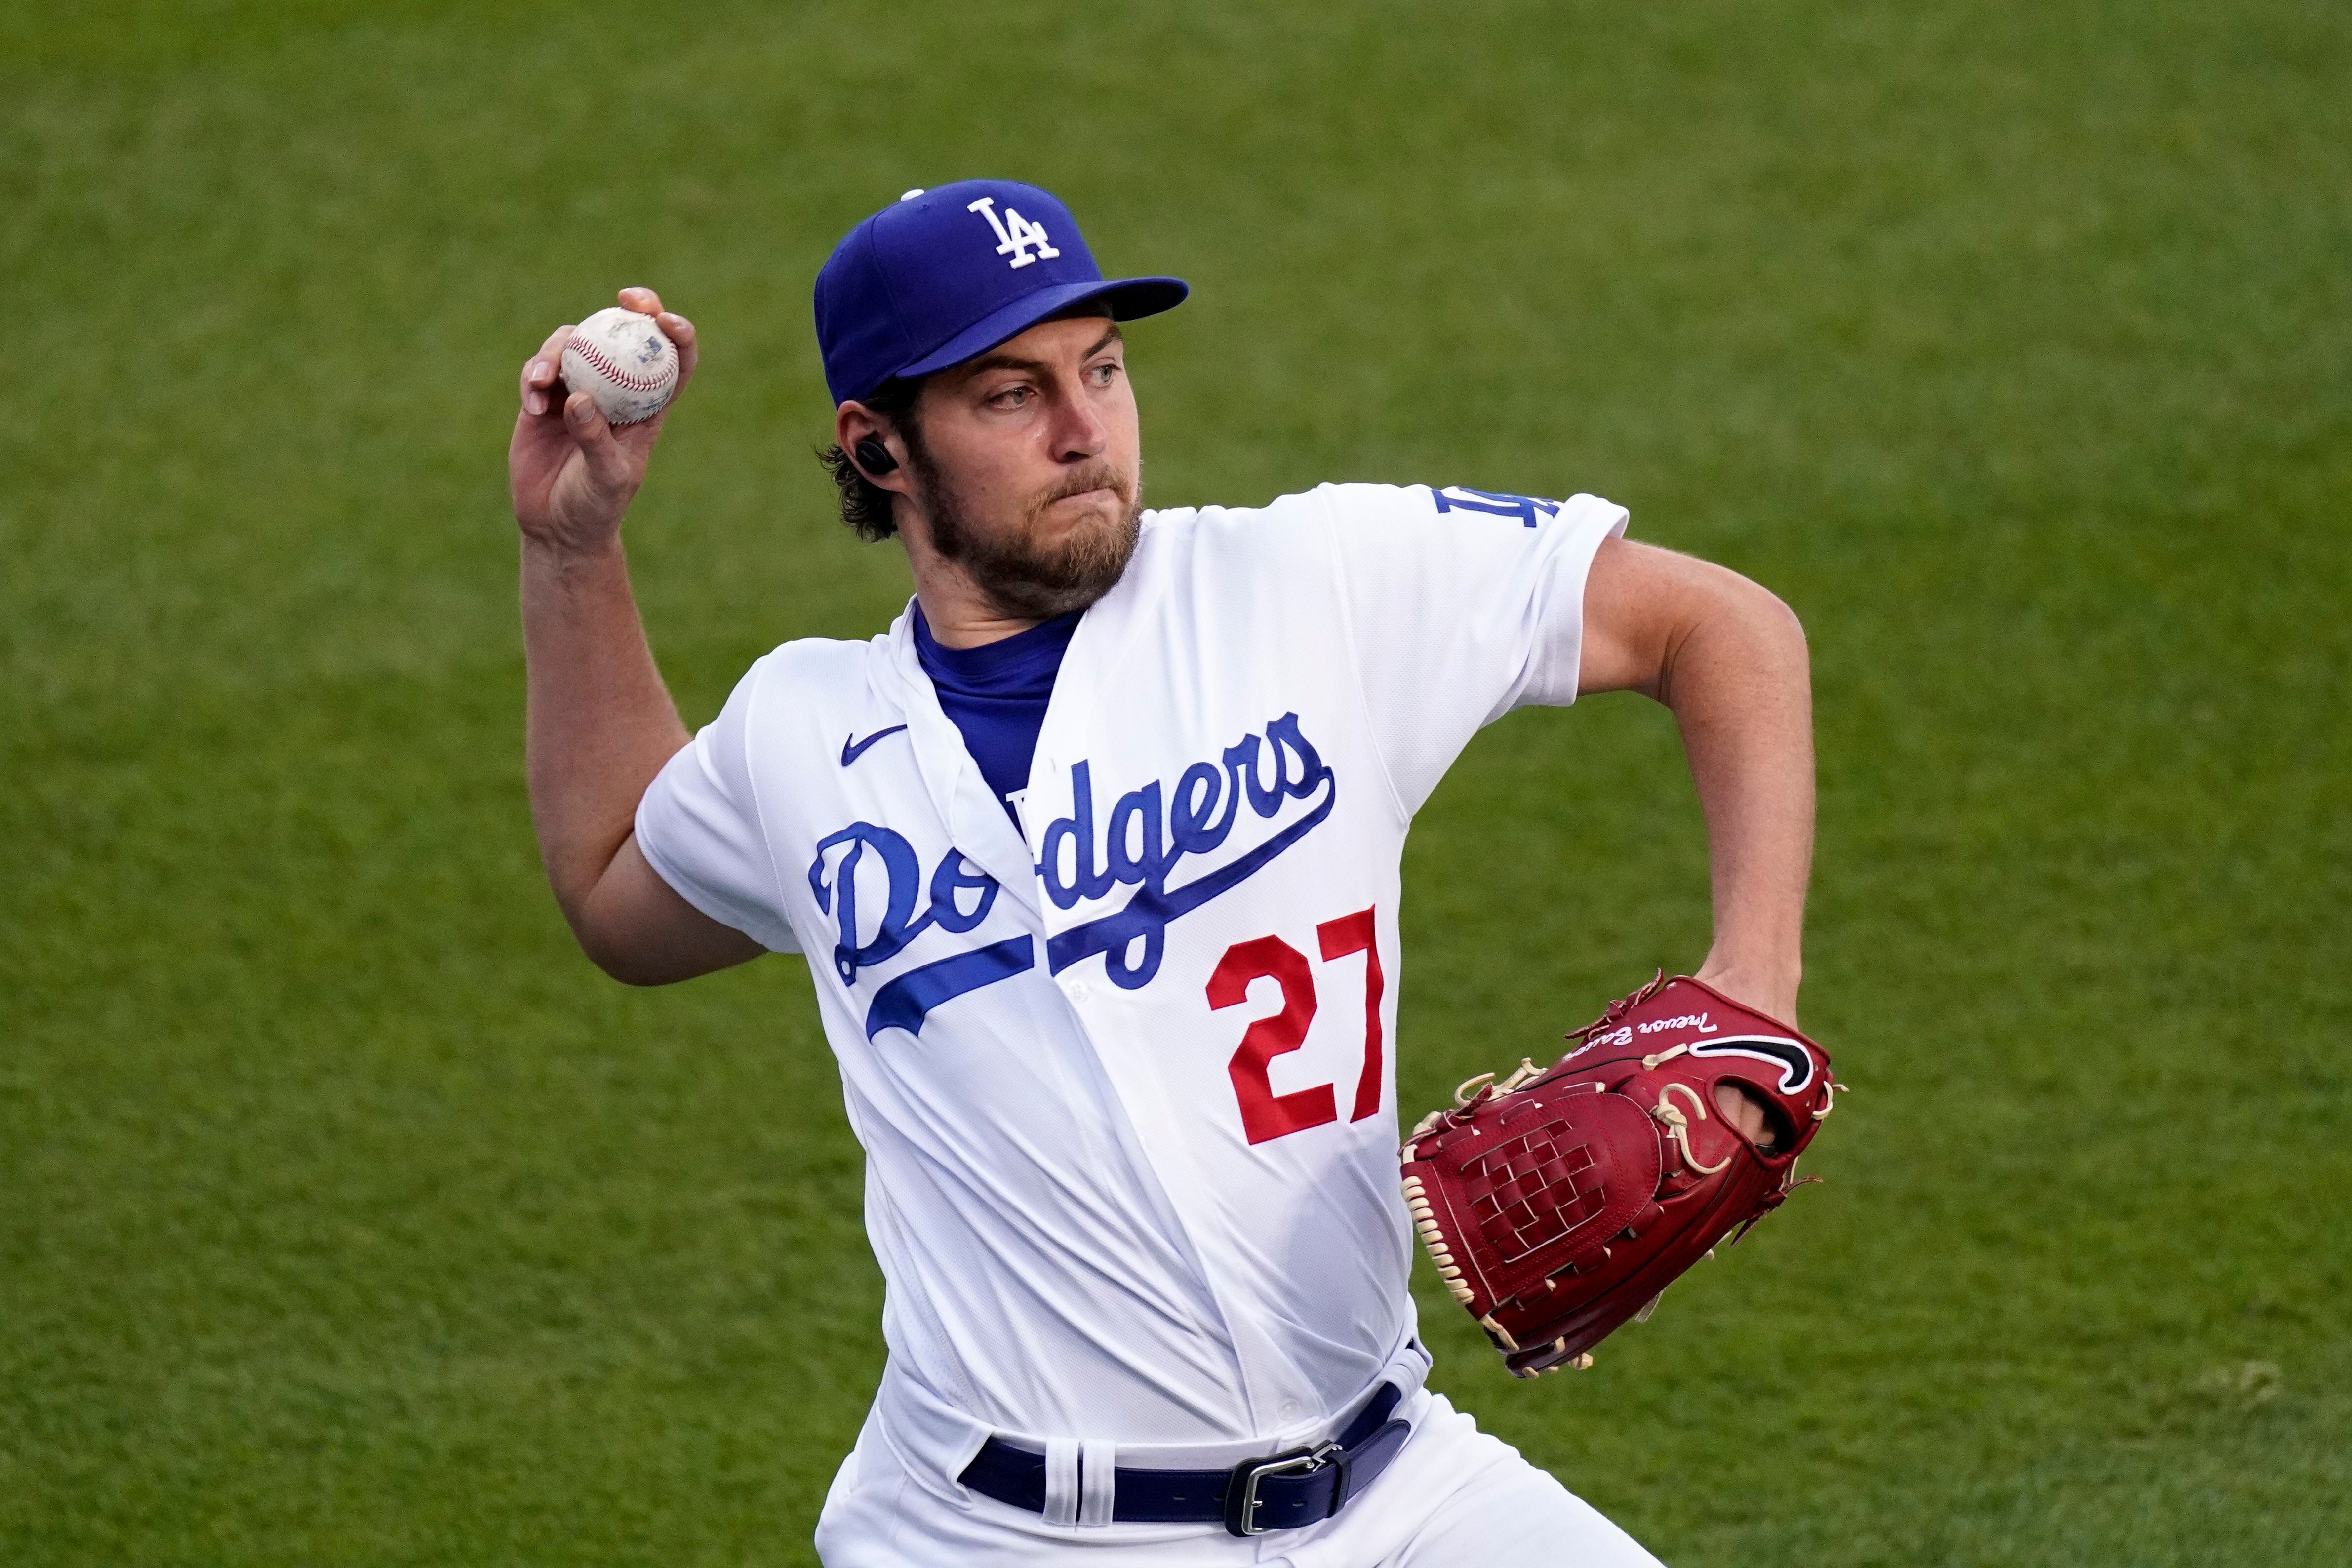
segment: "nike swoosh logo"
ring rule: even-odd
[[[880,740],[906,730],[908,726],[901,724],[876,731],[861,742],[855,741],[854,733],[845,737],[840,764],[845,768],[850,765],[868,748]]]

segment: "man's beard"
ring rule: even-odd
[[[1008,619],[1045,620],[1088,607],[1118,583],[1136,548],[1139,534],[1140,478],[1126,481],[1106,462],[1089,463],[1031,502],[1018,530],[1003,538],[992,538],[977,530],[949,478],[934,465],[918,439],[908,439],[909,456],[934,548],[941,558],[957,563],[994,609]],[[1048,545],[1037,542],[1037,530],[1045,510],[1057,500],[1095,489],[1111,490],[1123,510],[1108,526],[1093,526]]]

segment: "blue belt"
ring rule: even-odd
[[[1118,1522],[1221,1522],[1236,1537],[1305,1526],[1334,1516],[1353,1497],[1366,1490],[1399,1452],[1412,1430],[1408,1421],[1390,1418],[1403,1396],[1397,1385],[1383,1385],[1332,1440],[1248,1460],[1226,1469],[1188,1470],[1120,1468],[1117,1469],[1112,1518]],[[992,1436],[959,1477],[961,1483],[995,1500],[1033,1512],[1045,1511],[1046,1458]]]

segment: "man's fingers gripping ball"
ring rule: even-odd
[[[556,411],[562,400],[555,392],[559,383],[559,366],[567,342],[575,328],[569,323],[555,330],[522,368],[521,395],[525,414],[540,418]]]
[[[641,286],[620,289],[617,299],[625,310],[651,317],[659,330],[674,342],[680,361],[677,390],[681,390],[694,374],[698,355],[696,330],[687,318],[664,307],[656,291]]]
[[[573,329],[561,352],[562,382],[573,393],[586,393],[606,422],[619,427],[652,419],[669,403],[680,382],[681,360],[678,348],[652,315],[621,306],[597,311]],[[625,295],[658,304],[649,290],[629,290]]]

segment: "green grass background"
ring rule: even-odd
[[[795,1563],[879,1369],[878,1282],[856,1220],[860,1169],[801,969],[774,962],[662,993],[625,992],[576,956],[538,876],[520,772],[520,661],[501,459],[518,363],[545,331],[646,281],[699,321],[707,354],[629,527],[656,649],[694,721],[776,640],[877,629],[906,592],[900,557],[846,537],[808,449],[828,428],[805,299],[831,241],[901,187],[999,172],[1058,188],[1110,267],[1188,275],[1194,302],[1131,333],[1155,499],[1246,503],[1338,477],[1609,494],[1632,505],[1637,533],[1748,571],[1805,616],[1816,655],[1823,799],[1805,1016],[1857,1089],[1808,1163],[1828,1178],[1575,1377],[1515,1386],[1423,1274],[1438,1384],[1677,1564],[2340,1564],[2352,1534],[2352,15],[2324,0],[1236,5],[738,5],[229,4],[0,6],[0,1564]],[[1651,963],[1693,963],[1706,937],[1703,841],[1664,716],[1629,698],[1513,718],[1480,738],[1423,816],[1410,848],[1400,1074],[1408,1108],[1547,1044]]]

